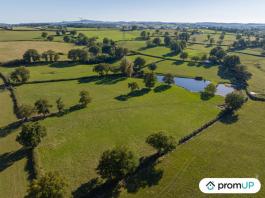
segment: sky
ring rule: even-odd
[[[126,0],[44,0],[0,0],[0,23],[13,23],[36,22],[55,22],[84,19],[110,21],[152,21],[175,22],[224,22],[228,23],[232,22],[249,23],[265,23],[265,0]]]

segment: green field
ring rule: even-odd
[[[88,90],[92,98],[92,103],[86,108],[72,111],[60,117],[54,116],[40,121],[47,129],[48,134],[37,148],[41,172],[57,171],[63,175],[68,183],[67,197],[82,184],[89,181],[97,176],[95,169],[102,152],[118,145],[126,145],[140,157],[152,155],[155,151],[145,143],[146,137],[152,133],[163,130],[178,140],[217,116],[220,111],[219,105],[224,104],[224,98],[216,96],[206,101],[201,99],[199,93],[192,93],[180,87],[174,86],[166,90],[161,89],[162,83],[157,83],[154,89],[148,92],[142,91],[140,95],[121,100],[122,96],[129,93],[128,83],[135,81],[144,89],[143,79],[114,76],[100,77],[93,71],[94,64],[67,63],[65,61],[49,64],[24,65],[30,72],[30,83],[14,87],[19,103],[33,105],[35,101],[41,98],[46,99],[53,105],[52,112],[56,112],[56,101],[60,96],[68,109],[78,103],[80,90]],[[200,197],[206,197],[198,190],[198,182],[205,177],[258,177],[264,184],[264,138],[264,129],[265,104],[249,100],[235,117],[218,122],[184,145],[178,146],[176,150],[160,159],[154,170],[154,175],[149,175],[148,170],[142,178],[146,185],[132,192],[123,188],[120,197]],[[146,49],[145,41],[133,40],[139,36],[141,31],[129,31],[124,33],[117,29],[77,28],[68,28],[91,37],[96,36],[99,42],[105,37],[116,40],[118,45],[147,55],[130,54],[126,57],[132,62],[137,57],[142,57],[147,61],[143,71],[148,71],[148,64],[157,63],[157,74],[171,73],[176,76],[189,77],[202,77],[215,83],[231,82],[220,75],[219,65],[210,65],[179,61],[179,55],[170,55],[170,49],[162,46]],[[7,198],[23,198],[26,192],[26,187],[30,180],[25,153],[21,152],[21,147],[15,140],[20,129],[16,129],[6,136],[0,137],[0,197]],[[25,27],[21,27],[14,31],[0,31],[0,62],[21,58],[25,51],[32,48],[42,52],[50,49],[64,54],[60,60],[68,60],[66,54],[71,49],[81,47],[62,42],[63,35],[55,37],[55,42],[43,41],[40,37],[42,31],[22,31],[32,29]],[[265,94],[265,58],[260,56],[262,49],[256,48],[229,53],[239,55],[242,63],[248,67],[248,71],[252,73],[252,77],[249,81],[249,90],[261,94]],[[0,127],[4,127],[17,120],[13,112],[13,105],[8,91],[0,88]],[[210,50],[216,45],[210,46],[199,44],[189,44],[185,50],[189,55],[188,61],[193,56],[209,55]],[[221,33],[210,30],[199,30],[205,33],[196,35],[196,42],[204,43],[208,33],[217,40]],[[235,39],[235,34],[227,33],[223,44],[231,44]],[[7,76],[17,67],[0,67],[0,72]],[[263,188],[256,197],[264,197],[265,192]],[[177,30],[161,30],[162,34],[167,31],[172,35]],[[119,66],[120,61],[115,61],[111,66]],[[163,174],[161,178],[155,176],[156,172]],[[164,60],[164,58],[171,58],[176,60]],[[159,56],[155,59],[148,55]],[[37,83],[33,81],[45,81]]]
[[[114,147],[116,145],[126,145],[140,156],[147,155],[153,151],[144,143],[146,137],[155,131],[164,130],[178,139],[201,125],[217,115],[219,111],[217,105],[222,103],[222,98],[217,97],[207,102],[201,100],[199,94],[193,94],[181,88],[174,87],[162,93],[151,92],[143,96],[132,98],[125,102],[116,100],[115,97],[128,93],[127,83],[132,80],[122,80],[117,79],[117,82],[105,82],[101,80],[94,82],[81,82],[75,81],[27,85],[17,88],[17,93],[20,101],[26,104],[32,104],[36,100],[40,98],[45,98],[53,103],[58,97],[62,97],[65,103],[68,107],[77,103],[78,99],[78,94],[80,90],[88,90],[93,98],[93,101],[87,109],[73,112],[63,117],[47,119],[41,123],[47,127],[48,135],[38,149],[39,150],[41,166],[45,171],[52,170],[56,170],[62,173],[70,181],[72,191],[82,183],[92,179],[95,175],[95,169],[99,155],[106,149]]]
[[[163,170],[163,176],[157,185],[140,189],[136,194],[129,194],[124,191],[121,197],[179,197],[183,198],[190,197],[214,197],[202,194],[198,188],[198,184],[201,179],[209,177],[218,178],[232,177],[237,178],[258,178],[262,184],[265,182],[264,168],[265,164],[264,160],[265,156],[264,151],[265,147],[264,142],[265,137],[264,132],[265,126],[264,122],[265,110],[265,104],[258,102],[248,102],[238,113],[238,120],[233,123],[218,123],[208,129],[198,137],[190,142],[180,147],[174,152],[163,158],[159,164],[154,168],[157,170]],[[257,194],[252,196],[241,196],[244,197],[254,197],[260,198],[264,197],[265,190],[261,187],[261,191]],[[240,197],[237,195],[228,195],[224,197]],[[149,177],[148,174],[144,176]]]

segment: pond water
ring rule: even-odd
[[[187,78],[175,77],[174,80],[176,85],[184,88],[192,92],[200,92],[204,91],[205,87],[207,87],[211,82],[207,80],[196,80],[191,78]],[[216,95],[225,96],[230,93],[231,93],[236,90],[232,87],[224,84],[218,84],[216,88],[217,88]],[[157,78],[159,82],[163,82],[163,77],[165,76],[159,75]]]

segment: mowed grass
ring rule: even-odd
[[[63,60],[67,58],[67,55],[68,51],[74,48],[78,47],[72,44],[55,42],[41,41],[22,41],[16,42],[12,41],[14,42],[0,42],[0,52],[1,50],[0,57],[0,62],[5,62],[11,60],[17,59],[21,59],[26,50],[30,49],[34,49],[38,50],[39,53],[41,53],[48,50],[54,50],[54,51],[63,53],[64,55],[61,56],[62,61]]]
[[[173,198],[177,197],[181,198],[192,197],[201,198],[214,196],[205,195],[200,191],[198,186],[201,179],[206,178],[258,178],[263,186],[265,179],[265,174],[264,170],[265,162],[264,144],[265,136],[264,132],[265,128],[264,118],[265,114],[265,103],[255,102],[249,101],[238,113],[238,121],[230,124],[219,122],[213,126],[206,130],[202,134],[186,144],[181,146],[175,151],[164,158],[155,168],[155,170],[163,170],[163,177],[155,185],[141,189],[137,193],[129,194],[124,191],[120,197],[152,197],[156,198],[163,197]],[[263,198],[265,195],[265,190],[261,187],[260,192],[254,195],[248,195],[244,196],[236,195],[228,195],[225,197],[244,197]],[[149,178],[148,174],[143,178]]]
[[[25,157],[18,154],[21,147],[15,140],[18,133],[18,131],[16,131],[11,134],[5,137],[0,137],[0,193],[1,197],[6,198],[4,197],[11,198],[20,198],[24,197],[28,183],[27,179],[28,175],[24,170],[26,165],[27,160]],[[8,91],[0,91],[0,110],[1,108],[0,117],[0,128],[5,126],[15,121],[17,119],[13,113],[12,104]]]
[[[209,120],[216,116],[219,111],[217,105],[223,103],[222,97],[216,97],[207,102],[201,100],[199,94],[194,94],[175,86],[168,90],[160,93],[151,92],[142,96],[130,98],[126,101],[120,101],[114,98],[129,92],[127,82],[136,81],[143,87],[142,80],[132,79],[103,79],[92,82],[81,82],[75,81],[24,85],[16,89],[20,101],[27,104],[33,104],[38,98],[46,98],[54,105],[57,98],[61,96],[67,107],[77,104],[79,97],[78,95],[81,90],[88,90],[93,98],[93,102],[85,109],[72,112],[62,117],[48,118],[40,123],[47,127],[48,135],[38,149],[42,168],[46,171],[58,171],[66,177],[70,185],[69,191],[74,189],[96,176],[95,170],[101,153],[105,150],[113,147],[117,145],[125,145],[138,154],[139,157],[151,154],[153,150],[145,144],[145,138],[150,134],[164,129],[168,134],[172,135],[177,139],[197,128]]]

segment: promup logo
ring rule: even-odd
[[[207,184],[206,185],[207,189],[211,191],[212,190],[213,190],[215,186],[214,182],[211,181]]]
[[[206,178],[202,180],[201,179],[199,186],[200,190],[204,193],[211,194],[223,193],[224,194],[252,194],[256,193],[260,190],[261,186],[261,185],[258,179],[252,178]]]

